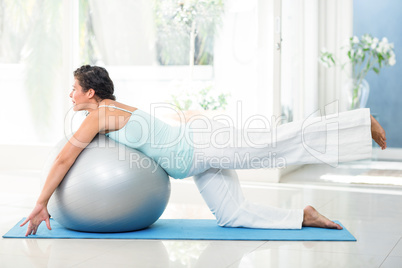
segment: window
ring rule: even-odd
[[[0,134],[1,143],[18,144],[25,143],[40,143],[54,141],[55,134],[62,132],[62,112],[54,101],[59,98],[60,94],[68,95],[68,88],[60,82],[60,73],[62,66],[62,46],[61,39],[62,17],[62,7],[60,1],[9,0],[2,0],[0,7],[0,87],[4,95],[3,101],[0,107],[0,120],[2,127]]]
[[[226,112],[235,117],[240,110],[246,117],[258,113],[269,117],[272,113],[272,105],[270,96],[273,90],[271,82],[273,77],[272,40],[272,23],[267,17],[272,18],[272,4],[256,0],[245,3],[241,1],[227,2],[219,0],[189,1],[164,0],[142,1],[119,0],[117,1],[80,1],[79,11],[80,17],[80,64],[98,64],[106,67],[115,83],[117,98],[140,108],[149,110],[150,104],[155,102],[178,104],[185,109],[201,109],[199,102],[202,90],[210,89],[211,95],[215,97],[221,94],[228,94]]]
[[[318,2],[314,1],[282,0],[282,35],[281,58],[281,97],[282,113],[285,117],[285,121],[288,122],[305,118],[312,114],[318,107],[318,14]]]
[[[261,0],[228,2],[215,0],[198,1],[198,6],[192,6],[193,1],[184,1],[185,5],[177,5],[177,1],[169,0],[140,1],[118,0],[114,1],[98,0],[62,1],[2,0],[0,7],[0,85],[7,99],[0,107],[0,117],[4,130],[0,135],[2,144],[55,144],[64,134],[64,119],[69,116],[69,97],[73,71],[82,64],[96,64],[106,67],[115,83],[117,98],[140,108],[147,109],[155,102],[173,103],[175,96],[186,96],[180,92],[186,91],[190,97],[199,96],[202,89],[212,88],[211,92],[228,94],[226,113],[243,121],[235,126],[240,127],[249,116],[259,114],[269,118],[273,112],[273,73],[274,69],[273,52],[273,2]],[[201,109],[196,99],[188,109]],[[191,17],[189,13],[198,15],[198,21]]]

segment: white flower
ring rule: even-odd
[[[391,44],[387,44],[386,49],[386,53],[388,53],[392,51],[392,47]]]
[[[392,47],[389,43],[385,43],[381,42],[380,45],[381,45],[382,53],[386,54],[390,52],[391,50],[392,52]]]
[[[351,63],[353,68],[356,68],[355,77],[365,76],[368,71],[374,70],[378,73],[379,69],[386,65],[392,66],[396,64],[396,59],[394,51],[394,44],[388,42],[388,38],[384,37],[380,41],[378,38],[374,37],[369,34],[366,34],[359,38],[357,36],[353,36],[348,39],[348,45],[341,47],[341,49],[346,48],[347,50],[348,61]],[[339,62],[333,62],[333,54],[322,48],[319,60],[322,65],[327,68],[335,65]],[[384,62],[384,65],[380,64]],[[366,59],[369,58],[368,62]],[[375,65],[378,64],[378,67]]]
[[[393,49],[393,44],[389,44],[388,41],[389,40],[385,37],[383,37],[380,43],[379,42],[377,49],[376,47],[376,51],[379,53],[383,53],[385,54],[387,53]]]
[[[373,49],[374,50],[377,46],[379,42],[379,39],[378,38],[374,38],[372,44],[371,45],[371,49]]]
[[[377,53],[386,53],[386,48],[387,44],[382,41],[381,41],[376,49]]]
[[[363,36],[364,41],[369,44],[372,42],[372,37],[369,35],[367,34]]]
[[[396,64],[396,60],[395,57],[391,57],[389,60],[389,65],[392,66]]]
[[[395,65],[396,61],[396,58],[394,53],[392,53],[388,61],[389,65],[391,66]]]

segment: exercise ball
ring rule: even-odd
[[[48,210],[52,218],[65,227],[73,230],[89,232],[123,232],[143,229],[154,223],[164,212],[170,196],[170,183],[168,175],[157,163],[142,153],[136,150],[115,142],[104,135],[99,134],[93,140],[81,153],[60,184],[57,188],[49,201]],[[58,146],[57,151],[60,151],[65,141]],[[48,168],[52,163],[48,163]]]

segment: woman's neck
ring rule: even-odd
[[[102,101],[98,102],[98,107],[101,106],[107,106],[115,104],[113,103],[115,102],[109,99],[103,99],[105,100],[100,100]]]

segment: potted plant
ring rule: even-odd
[[[346,51],[347,61],[341,64],[342,71],[350,63],[352,70],[352,75],[345,84],[343,93],[345,94],[348,109],[362,108],[366,105],[369,93],[369,85],[365,79],[367,73],[371,70],[378,74],[380,73],[380,69],[385,66],[393,66],[396,62],[393,43],[389,43],[385,36],[381,41],[377,38],[373,37],[369,34],[365,34],[359,39],[356,35],[350,38],[347,46],[341,48],[341,50]],[[340,64],[340,60],[334,58],[333,53],[323,50],[321,53],[319,60],[325,67],[331,67]]]
[[[207,85],[200,85],[198,89],[194,89],[192,94],[185,90],[179,93],[180,94],[171,95],[173,104],[177,107],[178,112],[183,113],[184,116],[187,122],[196,115],[203,115],[212,118],[217,114],[221,114],[228,104],[227,100],[230,94],[226,93],[218,93],[214,90],[214,86],[211,84]]]

